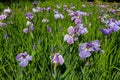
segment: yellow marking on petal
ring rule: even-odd
[[[88,48],[86,48],[86,51],[88,51]]]

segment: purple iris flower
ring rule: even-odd
[[[83,59],[91,56],[90,50],[89,52],[88,49],[86,47],[87,43],[82,43],[84,44],[80,44],[79,47],[79,56]]]
[[[24,16],[26,16],[26,18],[32,20],[33,18],[33,14],[32,13],[28,13]]]
[[[79,47],[79,56],[83,59],[89,57],[90,57],[91,53],[90,54],[91,50],[93,52],[101,51],[103,54],[104,52],[105,51],[100,48],[100,44],[99,40],[95,40],[95,41],[84,43],[80,44]]]
[[[54,63],[58,65],[58,64],[62,65],[64,63],[64,59],[60,53],[56,53],[53,57],[52,59],[52,63]]]
[[[23,53],[21,53],[16,56],[16,60],[20,62],[21,63],[19,63],[21,67],[26,67],[28,63],[28,61],[32,61],[32,56],[30,56],[26,51]]]

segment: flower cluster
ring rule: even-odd
[[[108,19],[110,20],[105,20],[105,22],[107,25],[107,29],[103,28],[100,29],[101,32],[105,35],[111,34],[113,32],[117,32],[120,28],[120,20],[116,21],[118,20],[112,19]]]
[[[67,41],[68,44],[73,44],[75,40],[76,42],[78,40],[78,36],[80,36],[82,34],[88,33],[87,27],[86,29],[85,27],[82,23],[82,19],[81,16],[86,15],[88,14],[80,11],[75,11],[77,12],[70,12],[69,15],[71,18],[71,20],[77,25],[75,27],[71,26],[68,28],[68,35],[67,33],[64,37],[64,41]]]
[[[79,47],[79,56],[83,59],[91,56],[91,53],[89,52],[94,52],[101,51],[103,54],[104,52],[105,51],[100,48],[100,44],[99,40],[95,40],[95,41],[84,43],[80,44]]]
[[[27,13],[25,16],[27,17],[25,18],[29,20],[26,22],[26,26],[29,26],[29,28],[25,28],[24,27],[23,32],[27,34],[29,31],[33,31],[34,30],[33,19],[33,14],[31,13]]]
[[[50,12],[51,8],[52,7],[43,7],[43,8],[38,6],[37,7],[38,3],[39,2],[35,1],[32,3],[34,7],[32,10],[35,14],[36,13],[43,11],[47,11]]]
[[[7,18],[12,11],[10,8],[6,8],[8,9],[4,9],[3,13],[0,15],[0,25],[3,29],[4,28],[6,27],[6,23],[3,22],[3,20],[7,19]]]
[[[56,10],[54,10],[54,15],[55,19],[60,19],[58,18],[64,19],[64,16]]]

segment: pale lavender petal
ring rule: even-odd
[[[99,40],[95,40],[91,43],[94,45],[99,47],[100,45],[100,41]]]
[[[62,65],[64,62],[64,60],[62,56],[60,54],[58,57],[60,65]]]
[[[60,14],[56,14],[54,15],[55,19],[56,19],[60,18]]]
[[[79,45],[79,51],[87,49],[86,48],[87,43],[83,43]]]
[[[20,66],[22,67],[26,67],[28,63],[29,62],[25,59],[24,59],[20,61]]]
[[[26,60],[28,60],[32,61],[32,56],[27,55]]]
[[[24,53],[21,53],[17,55],[16,58],[17,61],[21,61],[23,59],[22,54]]]
[[[91,56],[90,52],[85,50],[81,50],[83,51],[80,51],[79,56],[83,59]]]
[[[68,33],[71,35],[74,34],[74,27],[72,26],[71,25],[68,29]]]
[[[64,19],[64,17],[61,13],[60,15],[61,19]]]
[[[27,29],[29,28],[25,28],[24,27],[23,32],[27,34],[29,30]]]
[[[69,36],[67,33],[64,37],[64,41],[68,41],[66,40],[70,37]]]

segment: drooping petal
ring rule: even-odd
[[[22,67],[26,67],[28,63],[29,62],[25,59],[24,59],[20,61],[20,66]]]
[[[28,60],[32,61],[32,56],[28,55],[26,56],[26,60]]]
[[[64,60],[62,56],[60,55],[58,56],[59,62],[59,63],[61,66],[64,62]]]
[[[99,47],[100,45],[100,41],[99,40],[95,40],[91,43],[94,45]]]
[[[117,32],[120,28],[118,25],[112,22],[112,23],[109,24],[110,28],[115,32]]]
[[[81,50],[85,50],[86,48],[87,43],[83,43],[79,45],[79,53]]]
[[[79,56],[83,59],[91,56],[91,53],[89,51],[83,50],[79,52]]]
[[[21,61],[23,59],[22,54],[24,53],[21,53],[17,55],[16,58],[17,61]]]

